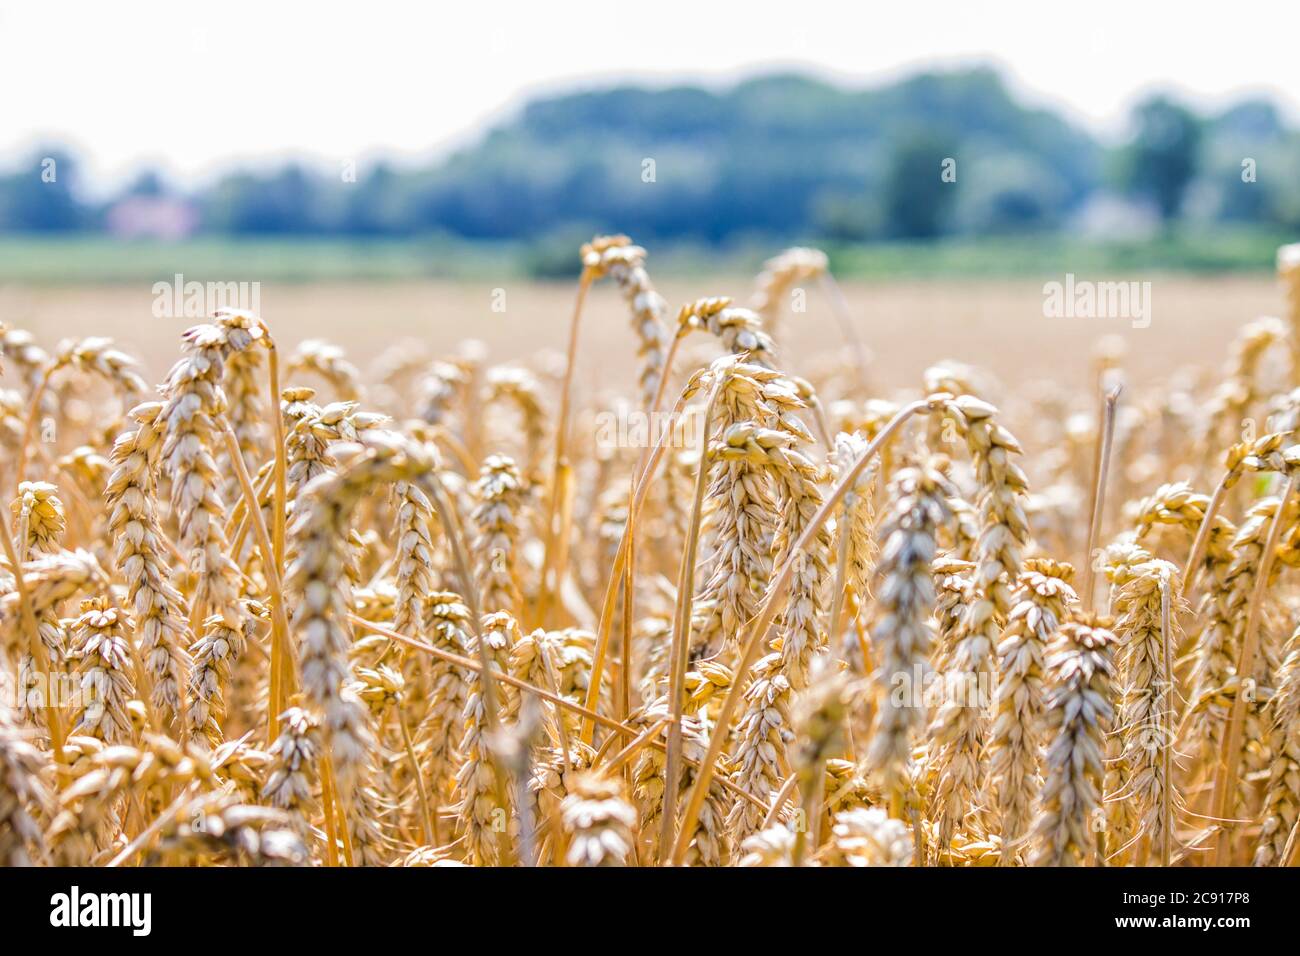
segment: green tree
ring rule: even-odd
[[[55,232],[77,230],[90,222],[90,210],[79,202],[76,192],[79,171],[75,160],[62,150],[50,149],[37,152],[12,175],[0,179],[0,228],[15,232]]]
[[[1125,172],[1126,184],[1131,192],[1154,202],[1163,220],[1168,224],[1179,216],[1188,186],[1196,174],[1199,165],[1202,130],[1200,121],[1188,109],[1165,97],[1155,96],[1140,103],[1133,112],[1135,135],[1126,152]]]
[[[956,160],[952,146],[946,137],[927,131],[906,134],[892,153],[886,173],[884,187],[887,226],[890,234],[898,238],[923,239],[936,237],[946,230],[949,214],[957,194],[956,165],[948,166],[950,176],[944,176],[946,163]]]

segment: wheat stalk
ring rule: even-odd
[[[716,337],[732,355],[744,355],[746,361],[767,369],[774,368],[774,344],[770,335],[764,330],[761,317],[753,310],[731,305],[730,299],[721,297],[700,300],[683,308],[678,317],[679,328],[683,330],[701,329]]]
[[[230,628],[223,616],[213,614],[205,622],[204,630],[191,648],[191,665],[187,694],[189,700],[187,732],[191,743],[215,746],[223,741],[222,725],[227,713],[225,691],[230,685],[233,669],[246,652],[249,641],[258,620],[269,617],[269,612],[256,602],[246,601],[244,606],[248,612],[240,629]]]
[[[965,397],[950,403],[971,455],[980,489],[979,504],[981,531],[975,550],[975,568],[964,599],[965,606],[952,653],[945,663],[945,686],[973,689],[980,698],[982,682],[991,681],[1000,628],[1013,608],[1011,586],[1018,576],[1028,532],[1024,508],[1028,479],[1009,456],[1021,453],[1015,438],[995,421],[996,408],[975,398]],[[979,758],[985,735],[984,702],[964,693],[947,693],[929,728],[932,745],[931,759],[936,782],[930,810],[937,823],[937,844],[946,847],[957,824],[977,802],[982,791],[983,768]]]
[[[1232,561],[1232,541],[1238,529],[1223,515],[1215,515],[1209,525],[1205,524],[1210,502],[1210,497],[1196,492],[1185,482],[1175,482],[1159,486],[1153,494],[1139,502],[1133,519],[1137,542],[1140,546],[1156,526],[1178,527],[1194,540],[1204,526],[1206,530],[1203,557],[1198,567],[1187,566],[1184,570],[1189,580],[1203,570],[1210,572],[1214,581],[1219,584]]]
[[[931,570],[939,530],[953,520],[947,504],[952,489],[947,477],[933,466],[901,470],[890,482],[888,515],[880,531],[883,541],[877,574],[877,603],[870,634],[878,666],[872,677],[878,699],[876,715],[866,756],[866,765],[880,776],[882,786],[889,799],[892,816],[901,816],[903,792],[907,785],[912,737],[924,727],[926,715],[919,686],[913,686],[914,675],[923,677],[928,670],[933,634],[930,618],[935,606],[935,590]]]
[[[81,697],[71,732],[99,737],[109,743],[127,742],[133,735],[126,703],[136,694],[132,676],[132,654],[125,632],[127,624],[121,611],[108,605],[106,599],[96,598],[82,603],[81,614],[74,623],[69,658],[74,662],[81,689]]]
[[[1220,533],[1218,514],[1226,493],[1233,488],[1245,473],[1269,470],[1285,470],[1286,464],[1280,457],[1288,437],[1287,433],[1270,433],[1254,441],[1240,442],[1230,447],[1225,456],[1226,470],[1205,508],[1203,517],[1184,568],[1186,578],[1185,589],[1189,594],[1200,570],[1212,536]]]
[[[667,356],[668,333],[665,323],[668,307],[666,302],[653,286],[644,267],[645,249],[631,244],[627,236],[596,237],[583,248],[581,254],[584,268],[591,271],[595,280],[608,276],[613,278],[628,305],[638,342],[639,374],[642,406],[648,409],[656,408],[662,385],[670,371],[670,361]]]
[[[825,267],[795,254],[770,262],[760,311],[717,296],[690,301],[671,322],[632,242],[615,236],[587,246],[562,382],[547,358],[496,366],[477,342],[437,359],[425,344],[388,349],[364,389],[342,350],[310,343],[289,364],[338,402],[280,382],[277,346],[258,317],[228,309],[187,333],[159,401],[99,416],[97,400],[140,391],[133,365],[102,338],[70,340],[46,355],[27,334],[0,331],[15,388],[0,391],[0,441],[16,495],[0,536],[0,684],[21,694],[0,720],[0,854],[6,861],[95,865],[866,865],[1165,864],[1192,862],[1283,864],[1300,853],[1294,718],[1295,638],[1281,648],[1300,558],[1292,431],[1300,389],[1277,390],[1275,353],[1289,332],[1270,319],[1242,328],[1226,371],[1213,381],[1188,368],[1161,382],[1134,382],[1129,403],[1100,416],[1062,382],[1000,384],[980,369],[945,360],[925,373],[928,398],[901,404],[878,392],[848,351],[830,348],[793,373],[775,368],[770,321],[791,286]],[[579,390],[578,322],[588,287],[608,276],[626,297],[641,351],[622,391],[592,403]],[[581,435],[606,404],[657,412],[676,373],[671,364],[693,331],[709,332],[670,417],[641,448],[610,448]],[[1088,573],[1107,570],[1109,618],[1070,618],[1067,553],[1088,547]],[[1267,412],[1271,432],[1224,449],[1218,485],[1196,488],[1235,419]],[[1121,354],[1107,341],[1091,368],[1102,392],[1120,378]],[[59,710],[66,680],[109,691]],[[1115,477],[1102,478],[1109,416]],[[844,300],[825,278],[831,309],[844,322]]]
[[[264,408],[264,394],[260,389],[259,379],[263,365],[263,353],[252,348],[231,353],[224,367],[223,387],[228,399],[227,416],[236,435],[247,468],[254,469],[263,458],[267,443],[263,428]],[[224,487],[224,497],[229,500],[237,500],[239,492],[232,475]]]
[[[434,659],[429,670],[429,706],[416,733],[416,738],[424,743],[424,773],[429,781],[435,803],[440,802],[448,793],[458,760],[457,748],[462,736],[462,717],[470,692],[470,681],[465,671],[443,660]],[[425,604],[425,632],[433,645],[462,656],[471,650],[470,613],[462,599],[453,592],[435,592],[428,595]]]
[[[1260,818],[1260,832],[1253,859],[1255,866],[1284,865],[1288,839],[1300,818],[1300,635],[1300,627],[1291,636],[1285,649],[1286,656],[1278,672],[1277,689],[1268,705],[1275,737],[1277,755],[1270,770],[1267,790]]]
[[[217,419],[228,407],[221,386],[225,358],[231,353],[248,348],[264,334],[261,325],[240,313],[221,313],[214,323],[192,327],[182,336],[183,357],[174,365],[161,389],[166,400],[151,426],[162,429],[163,439],[156,466],[172,476],[171,508],[179,529],[177,542],[196,577],[190,601],[190,630],[196,632],[207,611],[224,616],[232,629],[242,627],[238,575],[224,532],[225,504],[221,494],[222,480],[213,452]],[[184,590],[184,572],[179,568],[172,576],[176,591]]]
[[[873,471],[869,471],[860,476],[845,499],[843,512],[837,527],[839,538],[836,584],[833,590],[829,633],[832,640],[840,640],[844,632],[843,604],[848,598],[854,602],[855,618],[870,596],[870,580],[878,544],[873,534],[875,518],[872,500],[873,487],[877,477]],[[835,479],[841,477],[866,447],[868,439],[859,433],[841,433],[835,436],[831,458],[831,467]],[[881,528],[881,539],[887,539],[888,533]],[[853,651],[861,652],[855,641]],[[852,657],[852,651],[845,651],[847,657]]]
[[[845,724],[848,711],[847,680],[830,665],[825,665],[796,700],[792,715],[797,744],[792,761],[794,772],[802,797],[801,813],[804,826],[797,828],[795,843],[791,853],[791,865],[801,866],[808,851],[808,832],[813,832],[812,847],[814,851],[819,843],[822,809],[825,798],[826,768],[829,761],[841,753],[845,745]]]
[[[28,407],[17,455],[15,473],[18,481],[22,481],[26,473],[27,458],[36,421],[43,409],[48,410],[43,403],[47,396],[50,383],[56,373],[65,368],[72,368],[85,374],[93,374],[103,378],[123,393],[127,400],[144,392],[146,387],[143,380],[135,370],[136,366],[133,359],[114,348],[111,340],[100,337],[92,337],[80,340],[68,340],[60,344],[55,354],[47,360],[29,397]]]
[[[1122,741],[1122,755],[1119,763],[1126,777],[1118,791],[1107,798],[1133,804],[1128,815],[1137,817],[1137,832],[1131,835],[1134,840],[1141,838],[1144,845],[1136,858],[1141,865],[1150,847],[1160,847],[1168,837],[1163,803],[1169,787],[1165,758],[1173,733],[1173,687],[1166,684],[1165,667],[1166,643],[1177,645],[1177,635],[1166,633],[1165,610],[1168,594],[1178,595],[1178,571],[1171,562],[1152,560],[1127,569],[1126,578],[1113,582],[1120,587],[1114,605],[1117,618],[1114,630],[1119,640],[1117,669],[1120,689],[1118,731]],[[1176,597],[1171,614],[1182,610]]]
[[[694,627],[693,645],[716,651],[739,632],[742,623],[753,616],[771,568],[771,540],[777,526],[777,499],[771,464],[765,455],[738,454],[713,455],[707,499],[714,503],[710,544],[713,552],[703,572],[704,584],[696,601],[701,619]],[[775,372],[745,363],[718,367],[719,391],[711,403],[715,442],[748,422],[764,428],[766,433],[785,442],[771,426],[778,423],[781,405],[798,401]],[[746,443],[742,438],[737,446],[743,450]]]
[[[1221,385],[1213,396],[1203,418],[1205,431],[1202,441],[1207,452],[1220,447],[1225,438],[1230,442],[1260,400],[1260,366],[1269,349],[1288,341],[1287,327],[1280,320],[1265,318],[1244,326],[1232,346],[1232,356]],[[1202,461],[1209,455],[1201,455]]]
[[[15,867],[33,865],[33,850],[37,859],[42,859],[46,853],[43,835],[34,814],[48,813],[50,797],[41,775],[44,758],[13,719],[7,707],[0,704],[0,865]]]
[[[22,482],[19,486],[19,495],[10,505],[16,519],[16,544],[20,561],[25,561],[31,553],[49,555],[58,553],[65,526],[62,503],[56,494],[57,486],[44,482]],[[46,684],[65,669],[66,643],[65,629],[53,607],[36,613],[36,626],[45,655],[45,664],[39,663],[30,648],[11,647],[17,659],[18,687],[22,689],[17,702],[17,713],[40,727],[46,723],[40,711],[30,704],[28,689],[37,691],[36,697],[42,698],[51,694]]]
[[[271,760],[260,797],[275,807],[289,812],[300,832],[305,833],[308,829],[308,818],[313,802],[315,771],[319,758],[321,745],[318,723],[306,709],[291,706],[280,717],[281,734],[272,744],[269,751]]]
[[[360,372],[346,360],[344,351],[337,346],[320,339],[302,340],[286,364],[286,377],[307,371],[313,373],[331,385],[338,401],[352,401],[361,398]]]
[[[1029,559],[1019,578],[1019,591],[997,649],[999,668],[990,743],[990,780],[996,791],[1003,846],[1000,862],[1005,865],[1014,859],[1010,850],[1028,830],[1031,820],[1032,798],[1038,784],[1039,754],[1045,744],[1043,721],[1043,686],[1046,649],[1077,597],[1070,585],[1074,570],[1070,565],[1043,559]]]
[[[913,865],[914,851],[912,835],[907,825],[889,817],[881,808],[858,808],[837,813],[832,829],[832,838],[821,858],[822,865],[852,867],[900,867]]]
[[[160,828],[157,848],[151,855],[150,862],[168,866],[219,864],[228,860],[238,865],[255,866],[301,866],[307,862],[308,854],[300,835],[293,830],[291,816],[269,808],[243,805],[232,794],[210,793],[196,796],[167,816],[165,825]]]
[[[1084,865],[1092,859],[1097,846],[1095,813],[1100,809],[1103,768],[1104,739],[1113,717],[1112,696],[1114,636],[1104,619],[1085,619],[1063,623],[1046,652],[1047,677],[1046,718],[1050,741],[1043,759],[1044,782],[1031,836],[1035,846],[1030,862],[1036,866]]]
[[[742,867],[787,867],[792,865],[796,835],[784,822],[769,825],[746,838],[740,846],[741,856],[736,865]]]
[[[1259,632],[1264,600],[1288,505],[1300,480],[1296,466],[1300,461],[1300,447],[1294,446],[1282,454],[1286,481],[1278,500],[1260,556],[1248,604],[1236,667],[1237,679],[1242,682],[1232,701],[1222,745],[1214,792],[1213,813],[1218,820],[1225,821],[1229,810],[1230,792],[1239,789],[1244,781],[1238,780],[1236,772],[1242,755],[1242,737],[1248,705],[1244,682],[1255,677],[1259,650]],[[1234,829],[1226,823],[1220,827],[1215,853],[1216,864],[1224,862],[1230,850]]]
[[[27,330],[5,327],[0,323],[0,356],[10,361],[18,371],[18,377],[25,382],[29,396],[39,387],[43,372],[50,360],[48,353],[37,345],[34,336]]]
[[[790,549],[794,555],[809,547],[856,480],[882,446],[914,415],[923,412],[932,413],[944,407],[952,398],[944,394],[911,403],[900,410],[891,422],[882,428],[855,463],[839,479],[819,510]],[[747,629],[741,643],[735,683],[723,702],[716,717],[718,724],[727,726],[740,699],[738,691],[758,657],[760,638],[771,624],[792,583],[797,560],[791,557],[785,561],[773,580],[759,613]],[[690,789],[672,858],[675,863],[683,862],[688,851],[690,836],[702,813],[725,734],[711,734],[697,779]]]
[[[523,473],[531,477],[538,475],[548,432],[548,418],[541,395],[541,387],[535,376],[526,369],[510,367],[500,367],[489,370],[487,377],[487,397],[489,402],[507,401],[518,409],[525,440]]]
[[[137,428],[122,433],[115,442],[110,458],[114,468],[104,489],[104,500],[109,512],[108,531],[116,539],[115,562],[127,585],[127,602],[134,611],[140,651],[151,678],[153,705],[170,719],[183,711],[181,692],[191,664],[184,648],[187,637],[183,614],[183,598],[169,580],[169,565],[164,552],[163,535],[154,506],[155,472],[163,441],[158,419],[165,409],[161,403],[144,403],[129,413]]]
[[[516,572],[517,550],[523,501],[523,482],[515,463],[507,456],[491,455],[483,463],[479,478],[474,487],[476,506],[472,517],[478,532],[473,547],[477,560],[477,577],[484,609],[491,612],[504,611],[518,615],[522,602]]]
[[[396,629],[423,637],[424,623],[423,607],[427,596],[434,588],[434,534],[439,530],[430,500],[416,483],[407,481],[394,482],[392,494],[396,513],[394,532],[396,540],[394,582],[397,593],[393,624]]]
[[[813,521],[824,500],[819,484],[824,474],[793,447],[797,437],[784,430],[753,429],[742,424],[727,433],[728,453],[737,453],[752,461],[767,462],[778,484],[787,513],[776,545],[781,559],[797,561],[789,600],[773,653],[759,662],[746,696],[749,705],[737,724],[738,741],[734,757],[738,767],[733,780],[761,799],[779,787],[780,765],[784,762],[793,695],[806,688],[812,655],[827,641],[820,619],[824,612],[832,529],[822,523],[811,542],[796,552],[793,545]],[[763,825],[749,804],[737,804],[728,822],[740,839]]]
[[[1255,674],[1241,674],[1238,669],[1245,642],[1255,591],[1266,583],[1260,576],[1266,558],[1268,537],[1280,512],[1277,499],[1264,499],[1250,509],[1233,542],[1234,560],[1225,573],[1222,582],[1206,593],[1207,623],[1196,644],[1192,669],[1189,679],[1190,693],[1179,734],[1194,758],[1200,761],[1208,760],[1224,741],[1224,729],[1243,679],[1253,678]],[[1226,701],[1223,696],[1224,689],[1234,689]]]
[[[145,735],[139,747],[127,745],[92,748],[70,768],[71,780],[57,795],[58,808],[44,836],[56,866],[84,866],[95,862],[103,846],[121,825],[118,810],[125,797],[145,801],[160,810],[168,804],[167,794],[180,788],[212,789],[218,784],[210,763],[203,754],[182,747],[167,736]],[[87,738],[71,737],[80,744]]]
[[[332,755],[340,799],[346,804],[373,748],[373,735],[364,708],[344,686],[349,682],[348,648],[351,644],[346,577],[348,522],[358,503],[378,484],[420,479],[435,466],[425,447],[380,433],[371,435],[337,474],[321,473],[299,492],[292,531],[294,558],[287,571],[286,588],[303,596],[293,616],[293,626],[301,637],[301,673],[307,700],[322,713],[324,735]]]
[[[621,782],[595,772],[588,772],[578,776],[570,793],[564,797],[560,810],[562,823],[567,836],[568,848],[565,859],[568,865],[603,867],[629,865],[634,849],[637,818],[635,808],[626,800]]]
[[[683,847],[675,864],[690,866],[724,866],[730,859],[731,843],[725,822],[728,801],[725,789],[711,781],[697,819],[676,830],[676,846]],[[666,772],[666,753],[655,749],[644,749],[633,771],[634,795],[639,808],[641,838],[657,838],[662,829]],[[679,780],[679,798],[694,789],[702,778],[701,768],[708,762],[705,729],[698,717],[683,716],[680,724],[684,768]],[[669,710],[662,698],[644,711],[643,720],[649,723],[669,720]],[[658,855],[647,851],[647,858],[655,859]]]
[[[21,560],[26,560],[32,554],[51,554],[58,550],[66,525],[62,501],[58,497],[57,485],[41,481],[34,482],[24,481],[19,484],[18,495],[11,503],[10,508],[21,532],[16,535]]]
[[[827,272],[828,262],[826,255],[819,250],[805,247],[792,247],[765,262],[757,280],[758,287],[753,299],[754,310],[761,316],[764,325],[768,332],[774,334],[782,313],[783,304],[793,288],[800,282],[818,278]]]
[[[469,680],[469,691],[464,710],[464,734],[459,747],[463,760],[456,773],[455,789],[460,798],[456,808],[464,830],[465,858],[476,866],[502,862],[500,845],[510,807],[502,805],[493,771],[492,746],[486,701],[481,676],[476,673]],[[477,640],[481,656],[486,656],[489,665],[505,673],[508,669],[510,653],[519,636],[518,624],[507,612],[494,612],[484,617]]]
[[[1280,247],[1277,252],[1276,262],[1278,275],[1283,285],[1288,308],[1288,320],[1290,327],[1289,341],[1292,353],[1292,384],[1300,384],[1300,244],[1292,244]]]

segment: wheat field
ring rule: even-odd
[[[581,249],[578,283],[326,285],[263,288],[258,311],[227,307],[201,317],[158,316],[149,288],[7,289],[1,295],[0,483],[10,504],[0,573],[0,858],[6,865],[593,866],[1166,866],[1295,864],[1300,813],[1300,442],[1300,248],[1279,251],[1279,279],[1151,277],[1151,321],[1047,317],[1042,282],[837,284],[817,250],[787,249],[755,276],[654,283],[651,257],[625,237],[598,237]]]
[[[1184,365],[1207,364],[1214,373],[1225,356],[1240,325],[1256,316],[1281,314],[1284,308],[1276,281],[1270,276],[1151,275],[1154,316],[1150,328],[1138,330],[1122,319],[1047,319],[1042,316],[1043,281],[1053,278],[926,281],[840,281],[856,330],[873,357],[871,381],[888,390],[916,388],[923,371],[941,359],[959,359],[1014,382],[1018,378],[1054,378],[1076,389],[1087,385],[1090,353],[1105,335],[1121,335],[1141,357],[1129,363],[1128,375],[1157,383]],[[573,300],[572,282],[431,280],[426,282],[261,283],[260,311],[275,318],[277,335],[292,348],[305,339],[322,338],[345,347],[352,363],[365,370],[397,339],[416,339],[433,354],[450,354],[467,338],[484,342],[492,362],[534,361],[538,351],[562,357]],[[10,325],[30,330],[49,348],[65,337],[108,336],[143,364],[150,382],[159,381],[174,359],[180,333],[203,317],[153,318],[151,283],[0,287],[0,313]],[[577,360],[577,386],[586,389],[614,386],[635,367],[621,298],[615,286],[601,284],[592,289]],[[779,344],[782,356],[801,366],[840,346],[843,340],[825,297],[815,285],[807,288],[807,311],[794,320],[800,333]],[[721,274],[696,279],[673,276],[655,285],[673,309],[702,295],[729,295],[746,304],[754,293],[755,275]],[[505,290],[505,312],[492,312],[493,291]]]

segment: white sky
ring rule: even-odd
[[[221,3],[0,0],[0,166],[12,166],[20,151],[48,141],[72,145],[100,183],[125,176],[146,161],[184,179],[207,176],[241,162],[300,158],[327,164],[384,156],[416,160],[457,144],[537,93],[624,80],[725,82],[773,67],[804,68],[853,85],[865,85],[922,67],[995,63],[1028,101],[1060,107],[1102,132],[1116,130],[1129,104],[1152,88],[1178,91],[1202,103],[1221,104],[1249,93],[1270,92],[1295,115],[1300,88],[1300,58],[1294,52],[1300,17],[1297,0],[1220,5],[1099,0],[1073,4],[1068,14],[1056,3],[973,0],[750,0],[634,0],[575,3],[568,0],[307,0],[225,0]]]

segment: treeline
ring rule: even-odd
[[[1300,136],[1267,100],[1250,100],[1213,115],[1201,115],[1166,97],[1147,99],[1134,110],[1126,142],[1106,145],[1050,110],[1030,108],[1014,99],[996,71],[976,70],[923,74],[871,90],[847,90],[799,75],[769,76],[717,92],[690,86],[653,90],[623,87],[536,100],[472,145],[427,168],[413,169],[382,163],[356,170],[341,162],[335,171],[291,165],[270,173],[236,172],[199,192],[181,193],[149,171],[109,202],[88,202],[79,188],[76,158],[56,150],[36,154],[0,178],[0,232],[102,231],[122,198],[175,195],[192,211],[197,230],[213,235],[402,237],[439,234],[471,239],[542,240],[608,230],[627,231],[646,241],[679,239],[713,243],[798,237],[839,241],[1037,233],[1073,228],[1103,197],[1128,214],[1162,225],[1183,221],[1255,223],[1276,228],[1300,228]]]

